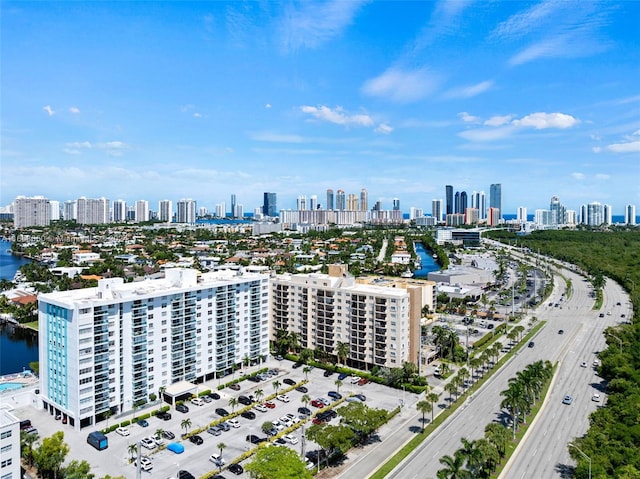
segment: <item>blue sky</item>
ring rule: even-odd
[[[358,194],[363,187],[368,189],[370,205],[379,198],[387,209],[397,196],[404,211],[415,205],[430,213],[433,198],[443,198],[446,183],[461,191],[489,191],[490,183],[502,183],[503,212],[514,213],[518,207],[547,208],[554,194],[571,210],[593,201],[614,205],[614,214],[621,214],[625,203],[640,204],[640,1],[416,1],[372,2],[339,0],[322,2],[1,2],[1,153],[0,205],[10,204],[16,195],[42,195],[62,201],[80,196],[149,201],[155,210],[159,199],[193,198],[211,210],[234,193],[247,212],[260,205],[265,190],[278,193],[278,208],[295,208],[297,195],[316,196],[324,204],[326,188]]]

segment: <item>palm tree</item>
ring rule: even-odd
[[[190,419],[188,418],[181,420],[181,429],[184,429],[186,435],[188,432],[188,431],[192,425],[192,423]]]
[[[336,379],[334,383],[337,389],[338,394],[340,390],[340,388],[343,384],[343,381],[339,379]]]
[[[108,430],[109,426],[109,418],[113,415],[113,411],[110,409],[109,409],[103,413],[103,416],[106,420],[106,427]]]
[[[308,373],[311,372],[312,368],[308,366],[306,366],[303,368],[303,372],[305,376],[305,380],[308,380]]]
[[[233,413],[235,411],[235,407],[238,405],[238,401],[237,398],[233,397],[229,399],[228,403],[231,408]]]
[[[460,454],[465,458],[468,468],[472,474],[472,477],[478,477],[477,472],[481,466],[482,462],[481,452],[477,449],[476,445],[476,441],[470,441],[463,436],[461,439],[462,446],[459,450]]]
[[[469,361],[469,366],[470,366],[472,370],[471,379],[473,383],[474,379],[478,377],[478,369],[479,369],[481,364],[482,364],[481,360],[477,357],[473,356]]]
[[[475,441],[475,447],[481,459],[477,472],[479,477],[489,477],[490,475],[495,469],[500,460],[500,456],[495,446],[489,440],[482,438]]]
[[[135,443],[131,444],[130,444],[127,449],[131,457],[132,462],[137,452],[137,444]]]
[[[289,346],[292,350],[297,352],[300,347],[300,337],[298,333],[294,332],[290,332],[289,335]]]
[[[488,424],[485,428],[485,438],[494,445],[501,459],[505,456],[507,447],[510,440],[510,433],[508,429],[502,424],[493,422]]]
[[[338,342],[336,348],[336,354],[338,358],[338,361],[342,363],[342,364],[346,364],[346,360],[349,355],[350,351],[350,347],[349,343],[343,342]]]
[[[225,448],[227,447],[225,443],[223,442],[219,442],[221,443],[218,443],[216,447],[217,447],[220,453],[221,458],[222,457],[222,453]]]
[[[470,376],[469,375],[469,371],[464,367],[461,367],[458,372],[458,376],[460,380],[460,385],[464,388],[466,384],[466,377]]]
[[[261,399],[264,397],[264,393],[263,389],[257,389],[254,394],[257,402],[261,402]]]
[[[513,425],[513,437],[515,438],[516,429],[521,406],[523,402],[523,387],[517,382],[512,382],[509,386],[509,388],[501,392],[501,394],[504,398],[500,406],[509,409]]]
[[[426,397],[427,400],[430,401],[432,406],[431,411],[431,422],[433,422],[434,418],[434,414],[435,404],[439,399],[439,395],[434,392],[430,392]]]
[[[424,433],[425,427],[425,417],[426,413],[431,412],[433,411],[433,407],[432,403],[431,403],[426,400],[421,400],[423,401],[419,401],[416,405],[417,410],[421,413],[422,413],[422,433]]]
[[[277,396],[279,390],[281,386],[281,383],[277,380],[276,380],[272,382],[273,387]]]
[[[304,405],[306,407],[311,400],[310,396],[307,394],[303,394],[302,398],[301,396],[301,401]]]
[[[449,393],[449,401],[451,405],[453,401],[453,393],[457,394],[457,390],[458,390],[457,386],[453,380],[452,380],[444,386],[444,390]]]
[[[164,430],[162,428],[158,428],[155,432],[155,436],[156,435],[160,438],[162,438],[164,434]]]
[[[468,477],[468,472],[463,469],[465,459],[459,451],[456,451],[453,456],[454,457],[446,455],[439,459],[440,463],[445,467],[437,472],[438,479],[463,479]]]

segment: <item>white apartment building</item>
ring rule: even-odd
[[[179,223],[195,224],[196,220],[196,201],[192,199],[182,199],[177,202],[176,222]]]
[[[108,224],[110,217],[110,204],[109,200],[105,198],[91,199],[84,197],[82,197],[76,200],[77,214],[77,222],[80,224]]]
[[[49,200],[43,196],[28,197],[22,196],[18,196],[14,201],[14,225],[15,229],[34,226],[48,226],[51,220],[51,205]]]
[[[161,200],[159,203],[159,220],[163,222],[171,222],[173,217],[173,209],[171,200]]]
[[[271,337],[275,340],[276,331],[281,329],[297,333],[302,347],[324,351],[336,356],[338,343],[347,343],[349,347],[348,364],[361,369],[369,369],[374,366],[394,368],[401,367],[405,361],[417,364],[420,339],[420,322],[423,290],[420,286],[407,283],[406,288],[361,283],[346,272],[346,265],[329,265],[329,274],[314,273],[293,275],[289,274],[279,275],[271,278]]]
[[[120,199],[113,201],[112,210],[113,210],[112,219],[112,223],[125,223],[127,220],[127,205],[125,200]]]
[[[148,402],[151,395],[174,384],[185,381],[195,383],[216,378],[228,374],[246,358],[257,361],[269,355],[269,276],[264,274],[229,271],[200,273],[194,269],[167,269],[165,278],[127,283],[121,278],[99,280],[97,287],[39,295],[40,388],[43,408],[52,413],[61,413],[76,430],[92,426],[103,418],[107,411],[116,414],[131,410],[134,405]]]
[[[145,222],[149,221],[150,217],[149,208],[149,204],[147,200],[137,200],[135,204],[135,221],[139,223],[141,222]]]
[[[0,479],[21,479],[20,428],[20,420],[6,409],[0,407]]]

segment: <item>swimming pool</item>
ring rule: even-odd
[[[19,389],[21,388],[25,385],[21,383],[13,383],[7,382],[9,383],[4,383],[0,384],[0,392],[10,390]]]

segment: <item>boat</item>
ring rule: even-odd
[[[415,275],[414,274],[408,267],[407,270],[401,274],[401,277],[406,278],[411,278]]]

